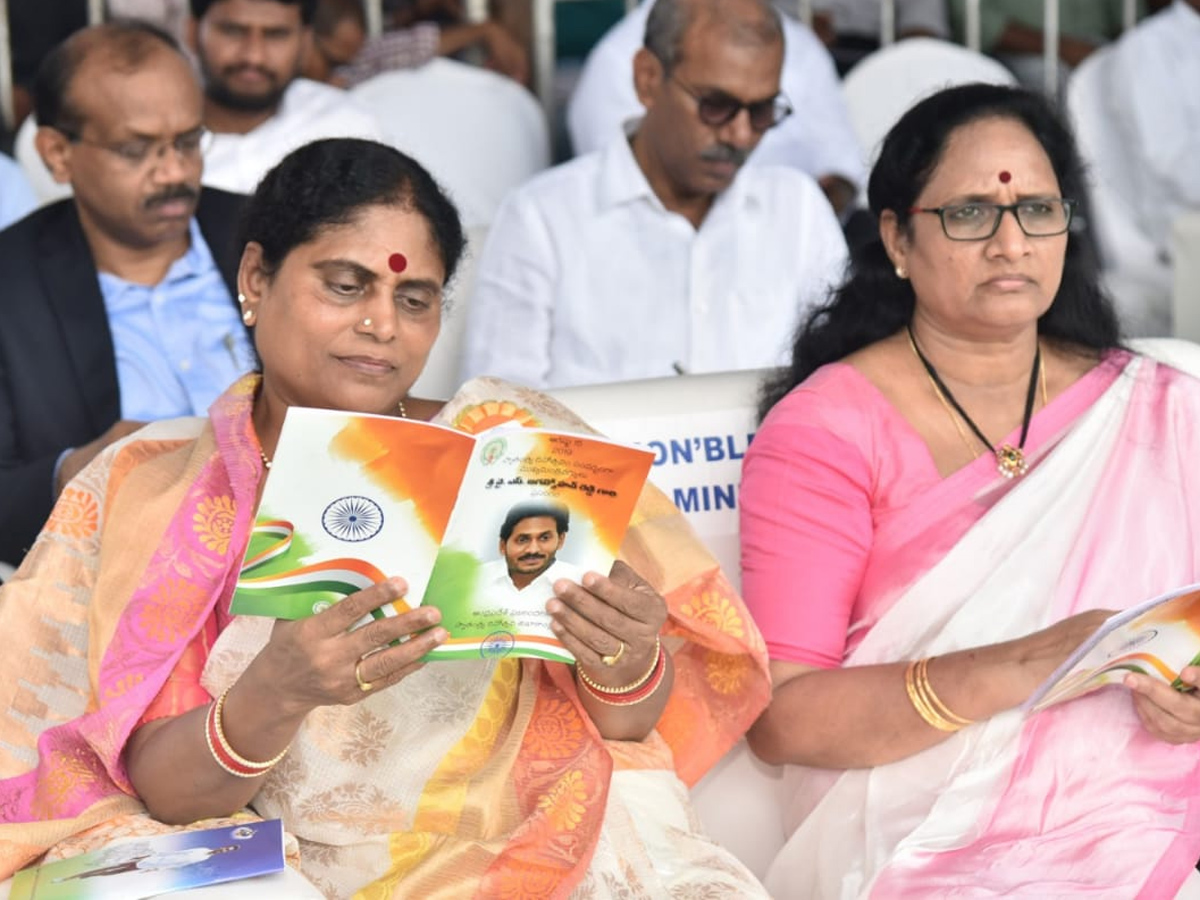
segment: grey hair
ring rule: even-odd
[[[730,39],[738,43],[756,46],[768,45],[783,41],[783,28],[780,14],[769,0],[743,0],[739,3],[728,0],[656,0],[648,16],[642,45],[659,60],[666,74],[670,74],[681,60],[683,41],[687,32],[702,15],[711,18],[725,28]]]

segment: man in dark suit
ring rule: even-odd
[[[240,249],[233,244],[241,196],[200,188],[205,132],[202,123],[202,93],[190,65],[170,36],[142,23],[116,22],[79,31],[47,57],[34,86],[38,152],[55,179],[72,185],[74,197],[39,210],[0,233],[0,559],[17,565],[38,533],[62,487],[106,446],[154,418],[199,414],[239,375],[254,366],[254,352],[234,299]]]

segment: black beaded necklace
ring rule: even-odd
[[[1030,375],[1018,447],[1005,443],[997,447],[991,443],[954,397],[941,379],[936,370],[917,345],[910,323],[907,327],[910,346],[923,366],[937,395],[949,412],[951,407],[979,440],[996,458],[998,471],[1004,477],[1010,479],[1023,475],[1029,469],[1024,453],[1024,447],[1030,427],[1039,378],[1042,384],[1043,406],[1046,400],[1045,374],[1040,351],[1040,341],[1037,347]]]

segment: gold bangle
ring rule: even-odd
[[[611,687],[602,685],[593,680],[581,667],[576,667],[577,676],[590,688],[603,694],[618,695],[632,692],[646,684],[653,675],[658,665],[662,650],[660,637],[656,637],[655,654],[647,671],[637,680],[627,685],[619,687]]]
[[[907,693],[912,705],[920,717],[930,726],[944,732],[955,732],[964,726],[946,718],[931,704],[922,687],[921,678],[924,674],[924,660],[914,660],[907,666],[905,674],[905,684]],[[925,677],[924,685],[928,686],[928,681]]]
[[[929,680],[927,672],[929,664],[934,657],[929,657],[921,661],[916,673],[918,687],[922,692],[931,707],[946,720],[956,725],[960,728],[972,724],[972,720],[964,718],[952,712],[934,690]]]
[[[223,707],[229,688],[217,698],[213,714],[213,730],[222,749],[236,764],[264,773],[279,763],[287,753],[290,748],[290,744],[270,760],[263,762],[257,762],[246,759],[232,749],[228,742],[223,729]]]

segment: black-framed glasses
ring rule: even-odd
[[[699,118],[704,124],[714,128],[723,126],[732,120],[744,109],[748,112],[751,128],[757,132],[764,132],[778,125],[794,111],[791,105],[782,91],[771,98],[747,103],[722,91],[698,92],[673,76],[670,79],[696,101]]]
[[[1068,232],[1076,202],[1066,198],[1030,198],[1009,205],[981,202],[976,202],[931,208],[911,207],[909,213],[928,213],[938,215],[945,235],[951,240],[964,241],[986,240],[995,236],[1004,212],[1011,212],[1025,235],[1032,237],[1046,237],[1059,235]]]
[[[202,157],[212,144],[213,133],[201,126],[170,138],[137,138],[115,142],[104,142],[91,140],[70,132],[63,132],[70,142],[92,146],[108,151],[132,168],[141,168],[151,160],[158,161],[164,158],[169,147],[183,159],[192,162]]]

